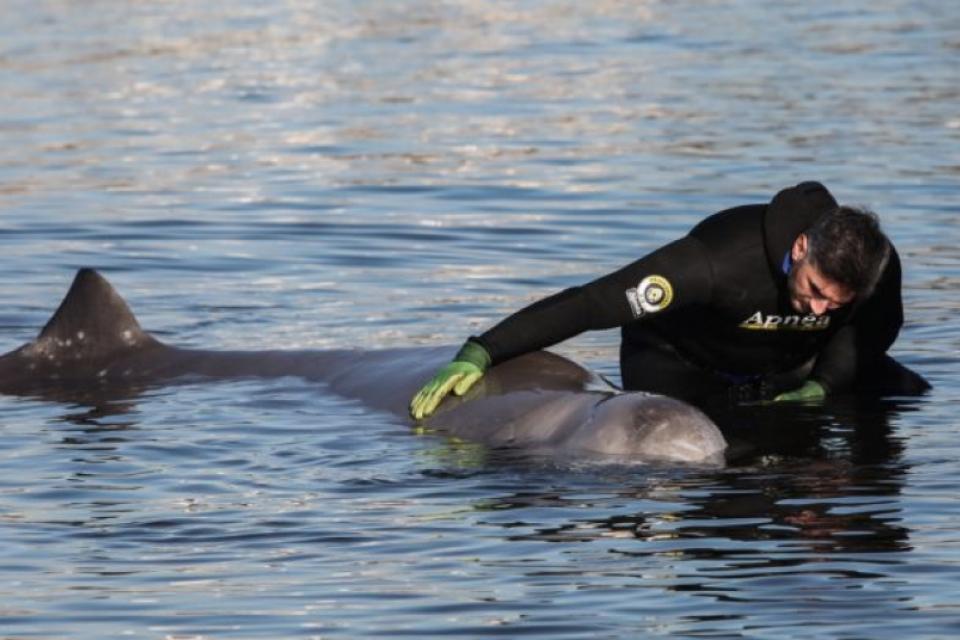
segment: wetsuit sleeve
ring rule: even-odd
[[[655,315],[660,316],[709,300],[712,288],[712,271],[701,240],[686,236],[616,271],[584,285],[567,289],[536,302],[510,316],[480,336],[470,338],[484,346],[495,364],[522,354],[550,346],[586,331],[614,328]]]
[[[903,313],[901,295],[901,269],[899,259],[894,250],[882,278],[872,295],[856,308],[849,323],[839,329],[820,353],[810,377],[823,385],[831,393],[848,390],[860,376],[864,375],[877,364],[895,340],[903,323]]]

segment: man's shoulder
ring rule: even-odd
[[[762,204],[748,204],[726,209],[711,215],[700,222],[691,230],[689,235],[699,240],[710,250],[717,251],[741,250],[753,246],[762,246],[763,240],[763,221],[766,205]]]

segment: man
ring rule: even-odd
[[[621,327],[620,365],[624,389],[651,391],[682,398],[697,404],[773,398],[777,401],[818,400],[829,394],[861,389],[881,393],[918,393],[930,387],[922,378],[885,355],[903,324],[900,260],[872,212],[840,206],[823,185],[807,181],[777,194],[769,204],[746,205],[719,212],[703,220],[688,235],[621,269],[585,285],[568,289],[539,301],[505,319],[484,334],[469,338],[451,363],[442,368],[411,401],[411,414],[416,420],[429,416],[449,392],[462,396],[490,366],[519,355],[555,344],[584,331]]]

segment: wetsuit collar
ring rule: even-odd
[[[837,202],[825,187],[817,182],[805,182],[793,187],[782,190],[771,201],[766,209],[763,220],[764,241],[770,272],[778,276],[784,272],[784,253],[789,253],[797,236],[804,231],[824,213],[836,208]]]

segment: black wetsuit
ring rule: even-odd
[[[686,236],[617,271],[582,286],[570,288],[528,306],[472,340],[484,345],[494,364],[529,351],[544,348],[588,330],[622,327],[620,362],[624,388],[656,391],[701,402],[717,395],[763,396],[797,386],[807,379],[816,380],[832,393],[867,383],[878,387],[877,372],[897,365],[884,355],[898,335],[903,319],[900,291],[901,274],[899,258],[893,250],[871,296],[823,316],[802,316],[793,311],[788,294],[789,251],[797,236],[838,204],[823,185],[811,181],[779,192],[769,204],[746,205],[722,211],[705,219]]]

